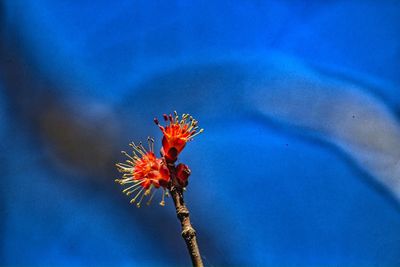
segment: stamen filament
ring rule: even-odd
[[[164,206],[165,206],[165,190],[163,187],[162,199],[160,203],[159,204],[159,205]]]
[[[138,203],[136,204],[137,208],[140,208],[141,207],[141,203],[143,199],[146,194],[147,190],[146,189],[145,193],[143,193]]]
[[[156,190],[153,190],[153,191],[149,199],[146,203],[147,207],[148,206],[150,205],[153,198],[155,194]]]
[[[129,144],[131,147],[141,155],[144,156],[145,154],[142,150],[141,152],[140,146],[138,146],[133,142],[130,144]]]
[[[123,151],[120,152],[129,158],[134,161],[134,158],[130,156],[127,152]]]
[[[192,138],[200,134],[204,131],[204,129],[200,129],[200,130],[192,135],[191,134],[191,138]]]
[[[140,189],[142,187],[137,187],[132,190],[125,193],[127,196],[128,196]]]
[[[147,153],[147,151],[144,147],[142,143],[140,141],[139,145],[143,152]]]
[[[142,188],[130,202],[130,203],[134,203],[138,197],[142,192],[144,190],[143,186]]]
[[[150,137],[147,138],[148,142],[148,145],[150,152],[154,152],[154,140]]]
[[[121,192],[125,193],[131,189],[135,187],[141,186],[141,184],[146,180],[141,180],[143,181],[138,182],[133,185],[128,187],[129,188],[126,188]]]

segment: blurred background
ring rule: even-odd
[[[2,0],[0,4],[0,169],[0,266],[186,266],[190,264],[171,199],[162,208],[155,201],[152,206],[136,209],[114,181],[119,176],[113,164],[124,159],[119,151],[128,149],[128,142],[144,140],[149,134],[160,140],[161,134],[151,119],[176,110],[181,113],[191,113],[206,131],[187,146],[180,159],[191,167],[192,172],[186,198],[206,266],[400,266],[400,1],[393,1],[170,1],[100,1]]]

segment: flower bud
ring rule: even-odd
[[[176,170],[176,175],[178,182],[181,186],[186,187],[188,183],[188,179],[191,173],[191,171],[187,165],[181,163],[177,165]]]

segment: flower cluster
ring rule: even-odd
[[[203,129],[198,130],[198,122],[193,117],[188,114],[182,114],[181,120],[175,110],[174,114],[175,116],[163,114],[164,121],[170,123],[164,127],[160,125],[159,120],[155,117],[154,121],[158,127],[159,127],[163,134],[161,154],[163,155],[168,162],[175,162],[179,154],[183,149],[188,141],[192,140],[195,136],[203,132]]]
[[[161,153],[162,158],[157,158],[154,152],[154,139],[148,137],[148,151],[140,142],[137,146],[134,142],[129,145],[133,148],[132,155],[124,151],[121,152],[129,158],[123,163],[117,163],[116,165],[119,172],[123,173],[122,178],[114,180],[123,186],[128,186],[122,191],[128,195],[135,194],[130,202],[134,204],[137,200],[137,207],[140,207],[144,198],[149,195],[147,205],[150,205],[157,188],[162,188],[163,191],[160,205],[165,206],[165,196],[168,196],[168,190],[172,184],[185,188],[188,183],[188,178],[190,174],[190,170],[187,165],[180,163],[175,167],[174,163],[188,141],[192,140],[195,136],[203,131],[203,129],[199,129],[196,120],[188,114],[183,114],[180,119],[175,110],[174,116],[163,114],[164,120],[169,124],[165,126],[161,126],[157,118],[154,121],[162,131],[163,135]]]

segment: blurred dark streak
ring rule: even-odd
[[[92,154],[87,158],[93,162],[94,166],[104,172],[90,172],[86,176],[94,179],[73,179],[51,164],[47,164],[48,170],[54,173],[57,179],[64,179],[60,182],[72,184],[78,188],[84,188],[84,190],[90,190],[89,194],[94,193],[102,193],[111,196],[116,194],[116,186],[112,180],[115,176],[113,151],[119,151],[117,147],[112,147],[108,155],[96,155],[92,148],[102,146],[108,137],[101,136],[101,132],[96,132],[96,137],[90,136],[90,140],[87,139],[87,128],[79,128],[70,116],[69,112],[61,100],[62,96],[54,93],[55,85],[47,81],[40,81],[34,78],[37,73],[31,68],[30,62],[23,57],[23,50],[14,39],[13,43],[2,44],[0,52],[0,70],[6,75],[5,84],[7,100],[13,108],[14,116],[17,120],[17,124],[21,124],[36,134],[33,138],[42,137],[39,147],[49,145],[48,142],[55,142],[51,145],[62,153],[63,140],[58,140],[58,134],[64,135],[69,128],[74,129],[67,133],[70,144],[74,145],[79,150],[73,150],[70,156],[80,158],[80,151],[88,151]],[[143,231],[146,227],[162,220],[166,212],[149,212],[144,216],[140,216],[140,213],[131,211],[125,221],[136,221]],[[173,250],[166,247],[167,242],[164,229],[154,227],[151,231],[147,231],[150,239],[165,247],[160,253],[169,253],[173,255]],[[82,168],[81,162],[77,161],[68,162],[72,168]],[[120,202],[123,195],[118,193],[118,197],[110,197],[110,200],[118,201],[117,206]],[[104,160],[98,161],[99,157],[104,157]],[[60,122],[64,127],[59,129]]]
[[[117,174],[114,168],[114,164],[118,159],[115,153],[121,149],[117,141],[113,140],[113,136],[105,136],[103,132],[92,129],[93,125],[82,125],[74,120],[68,107],[62,100],[64,96],[59,94],[56,85],[47,80],[33,68],[28,56],[24,55],[25,49],[19,45],[18,38],[7,36],[9,43],[3,43],[0,49],[0,69],[5,75],[5,84],[7,100],[13,108],[14,116],[17,120],[17,124],[22,124],[24,128],[36,134],[28,138],[34,138],[34,144],[39,140],[39,150],[49,146],[54,149],[58,157],[62,159],[72,168],[85,171],[83,177],[91,179],[72,179],[53,164],[46,164],[49,171],[53,172],[58,179],[63,179],[59,182],[73,184],[77,187],[86,190],[88,194],[104,194],[109,196],[110,200],[115,201],[116,205],[120,205],[121,201],[125,202],[129,200],[121,194],[116,192],[116,186],[113,181]],[[157,212],[150,210],[128,211],[129,217],[123,221],[136,221],[141,229],[156,243],[163,247],[161,254],[169,255],[172,259],[184,258],[181,251],[176,251],[176,247],[184,246],[178,231],[165,231],[165,229],[177,229],[178,223],[174,214],[167,213],[164,208]],[[213,241],[213,237],[204,229],[198,229],[203,241],[202,247],[207,249],[209,259],[215,259],[217,264],[227,265],[226,259],[221,259],[220,253]],[[103,147],[105,143],[110,145],[107,150],[95,150],[96,147]],[[163,227],[154,227],[147,229],[152,225],[159,226],[159,221],[163,221]],[[170,246],[171,242],[177,245]],[[213,251],[218,254],[211,255]],[[126,205],[130,209],[134,207]]]
[[[22,126],[27,127],[36,133],[41,145],[47,146],[56,151],[57,156],[75,168],[86,171],[86,173],[102,177],[108,176],[113,168],[112,163],[114,155],[112,147],[116,145],[113,137],[95,129],[94,125],[90,125],[77,121],[70,109],[68,103],[64,101],[64,95],[57,89],[58,85],[54,84],[45,78],[34,65],[29,57],[29,49],[22,46],[17,33],[8,30],[8,34],[2,36],[2,44],[0,48],[0,69],[4,75],[5,93],[10,104],[13,108],[13,115]],[[107,180],[97,179],[93,182],[102,184]],[[111,144],[106,150],[100,150],[105,144]]]
[[[305,130],[295,126],[291,126],[280,121],[272,118],[268,118],[258,113],[248,113],[249,119],[253,119],[256,121],[260,121],[264,123],[265,127],[271,128],[276,130],[291,137],[291,138],[305,140],[311,144],[320,146],[325,148],[339,155],[358,176],[365,178],[364,181],[370,185],[398,212],[400,212],[400,204],[390,191],[380,183],[372,176],[361,168],[358,165],[349,155],[337,146],[323,138],[318,134],[314,134],[310,131]]]

